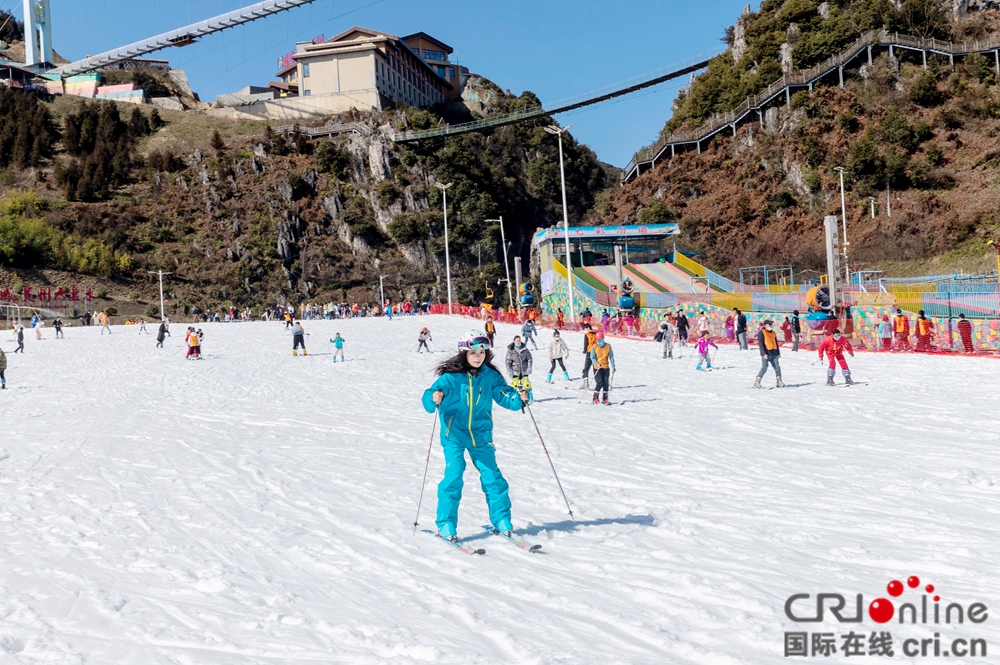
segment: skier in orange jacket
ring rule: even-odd
[[[855,383],[851,378],[851,373],[844,356],[845,350],[852,358],[854,354],[853,347],[847,339],[843,337],[839,329],[835,329],[831,335],[826,337],[818,348],[818,353],[821,360],[826,353],[829,361],[827,372],[828,378],[826,385],[835,386],[834,378],[836,371],[836,364],[839,363],[846,385],[850,386]]]

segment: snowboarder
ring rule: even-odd
[[[801,335],[801,324],[799,311],[797,309],[793,311],[791,319],[791,328],[793,344],[792,351],[797,352],[798,351]]]
[[[697,342],[696,349],[700,357],[700,358],[695,370],[701,370],[704,362],[707,366],[706,369],[712,369],[711,358],[708,351],[709,346],[719,349],[718,347],[710,338],[710,334],[708,330],[702,332],[700,337]]]
[[[827,372],[827,386],[835,386],[834,378],[836,371],[836,363],[840,365],[845,384],[849,386],[855,384],[851,377],[851,373],[844,356],[845,351],[853,358],[854,352],[851,344],[841,333],[840,329],[835,329],[832,334],[826,337],[817,349],[821,361],[825,353],[829,361]]]
[[[569,350],[567,345],[561,338],[559,330],[555,330],[551,341],[548,346],[548,355],[551,365],[546,380],[547,383],[552,383],[552,376],[557,363],[562,370],[565,380],[569,381],[570,377],[564,363],[564,359],[568,359],[569,355]]]
[[[427,327],[424,327],[418,335],[418,353],[422,353],[421,349],[426,349],[428,353],[432,352],[429,348],[427,342],[428,340],[433,341],[430,333]]]
[[[333,360],[334,364],[337,360],[338,355],[342,362],[346,362],[343,349],[345,340],[341,336],[339,332],[329,341],[334,345]]]
[[[499,371],[492,364],[493,357],[488,337],[474,331],[459,342],[457,355],[442,362],[436,369],[437,379],[423,394],[422,403],[428,414],[438,410],[440,422],[440,439],[445,459],[444,477],[438,486],[438,502],[436,523],[440,537],[453,541],[457,540],[458,511],[463,489],[467,453],[480,474],[481,485],[487,500],[492,526],[503,534],[511,535],[512,529],[509,487],[497,465],[493,431],[492,402],[512,411],[522,410],[529,399],[527,391],[514,389],[507,385]]]
[[[292,327],[293,341],[293,356],[297,356],[297,350],[301,345],[303,357],[307,354],[304,338],[305,334],[301,323],[297,320],[295,320]]]
[[[896,309],[896,315],[893,320],[893,327],[896,346],[896,350],[910,349],[909,338],[910,326],[908,317],[904,315],[901,309]]]
[[[537,350],[538,348],[533,336],[536,332],[536,326],[533,319],[530,318],[524,322],[522,326],[522,334],[524,337],[525,346],[530,341],[534,349]]]
[[[515,335],[514,339],[508,347],[505,363],[508,375],[512,377],[511,384],[514,388],[526,391],[531,396],[531,385],[528,376],[531,372],[533,360],[530,350],[520,336]]]
[[[753,388],[761,388],[761,380],[766,373],[769,365],[774,369],[776,376],[776,388],[786,387],[782,380],[779,361],[780,353],[777,336],[773,329],[773,321],[766,320],[757,335],[757,340],[762,360],[762,364],[755,381]]]
[[[669,316],[665,315],[659,326],[658,333],[660,337],[663,353],[662,357],[672,359],[672,352],[674,337],[676,329]]]
[[[974,353],[975,349],[973,343],[973,330],[971,322],[965,317],[964,313],[960,313],[957,325],[958,330],[962,343],[963,351],[967,353]]]
[[[492,316],[489,316],[485,324],[485,330],[486,334],[489,339],[491,347],[494,343],[496,331],[494,320]]]
[[[737,308],[734,307],[732,311],[735,317],[735,331],[740,350],[748,350],[747,335],[748,330],[746,316]]]
[[[593,403],[597,404],[601,401],[606,405],[610,404],[609,396],[611,376],[616,372],[613,351],[611,345],[605,340],[603,331],[598,331],[595,335],[595,342],[590,351],[590,359],[595,369],[595,387],[593,395]],[[603,401],[599,399],[599,395],[603,391]]]
[[[165,337],[170,335],[168,324],[165,318],[161,323],[158,329],[157,338],[157,348],[162,348]]]
[[[7,358],[2,348],[0,348],[0,389],[5,389],[6,387],[5,371],[7,367]]]
[[[584,390],[589,390],[589,378],[588,374],[592,364],[591,355],[591,350],[596,342],[596,336],[588,322],[583,325],[584,337],[584,344],[585,364],[582,373],[583,382],[579,389]]]

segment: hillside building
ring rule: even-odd
[[[295,51],[279,61],[278,80],[268,86],[280,92],[282,98],[265,104],[266,109],[239,107],[240,112],[290,118],[342,112],[352,109],[380,109],[402,103],[412,107],[424,108],[459,99],[470,72],[451,61],[452,47],[423,32],[403,37],[355,26],[329,39],[298,42]]]

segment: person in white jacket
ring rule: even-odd
[[[552,383],[552,376],[557,363],[563,371],[564,379],[568,381],[570,378],[564,364],[564,359],[568,359],[569,355],[569,349],[565,342],[561,339],[559,331],[557,330],[553,332],[553,337],[548,346],[548,354],[551,365],[545,382]]]
[[[661,335],[661,341],[664,359],[668,358],[673,359],[672,352],[674,337],[676,332],[676,328],[670,319],[668,315],[663,318],[659,325],[659,332]]]

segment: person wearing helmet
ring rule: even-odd
[[[480,474],[481,485],[486,498],[492,525],[500,532],[508,534],[512,531],[509,487],[497,465],[493,429],[492,406],[494,402],[512,411],[522,409],[529,400],[528,392],[509,387],[493,363],[493,355],[488,337],[474,331],[460,341],[458,354],[440,363],[436,369],[437,379],[423,394],[422,403],[428,414],[438,410],[441,427],[440,440],[445,458],[445,474],[438,486],[438,504],[436,518],[439,536],[451,540],[457,540],[458,511],[463,489],[467,453]]]
[[[610,379],[615,370],[614,354],[610,344],[605,340],[604,331],[598,330],[594,335],[595,341],[590,353],[590,359],[595,369],[595,386],[593,396],[593,404],[599,404],[599,393],[603,392],[603,404],[608,405],[609,401]]]
[[[766,373],[769,365],[774,369],[776,376],[776,388],[786,387],[782,380],[779,361],[780,353],[777,336],[773,328],[773,321],[766,320],[756,336],[762,360],[762,364],[755,381],[753,388],[761,388],[761,380]]]
[[[821,361],[825,353],[829,361],[827,372],[827,386],[835,386],[834,378],[836,371],[836,362],[840,365],[845,384],[849,386],[854,384],[851,376],[851,372],[844,357],[845,350],[853,358],[854,352],[851,344],[841,333],[840,329],[835,329],[830,336],[826,337],[817,349]]]
[[[526,347],[528,342],[531,342],[536,351],[538,348],[533,336],[536,332],[536,325],[533,318],[529,318],[522,324],[522,333],[524,337],[524,343]]]
[[[427,344],[428,340],[434,341],[431,336],[427,327],[424,327],[421,331],[418,336],[418,353],[422,352],[422,349],[426,349],[428,353],[432,352]]]

